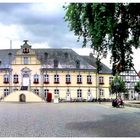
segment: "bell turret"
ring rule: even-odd
[[[25,43],[21,46],[21,48],[23,51],[23,53],[29,53],[30,49],[31,49],[31,45],[28,44],[28,40],[24,40],[23,42]]]

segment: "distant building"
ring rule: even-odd
[[[71,49],[40,49],[42,48],[36,49],[32,49],[31,45],[29,45],[26,39],[20,49],[12,49],[0,50],[0,97],[2,101],[9,102],[13,101],[18,102],[44,102],[47,98],[49,92],[52,96],[52,101],[57,98],[69,101],[72,100],[91,100],[97,98],[114,98],[109,92],[109,86],[112,79],[112,73],[110,69],[102,63],[102,70],[97,76],[96,69],[95,59],[92,55],[88,56],[81,56],[76,53]]]
[[[125,82],[126,87],[127,91],[124,95],[124,99],[129,100],[135,100],[139,99],[138,93],[136,92],[135,92],[134,88],[136,84],[139,80],[139,76],[134,68],[130,68],[132,69],[129,69],[125,71],[120,73],[120,75]]]

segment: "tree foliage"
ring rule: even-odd
[[[114,78],[114,79],[111,84],[110,87],[111,92],[112,94],[116,94],[116,98],[117,96],[117,95],[121,93],[126,92],[125,82],[124,82],[120,76],[116,75]]]
[[[126,68],[130,68],[133,67],[133,58],[132,56],[133,52],[132,48],[138,48],[140,43],[140,4],[136,3],[72,3],[64,7],[66,11],[65,20],[69,23],[69,27],[71,31],[74,31],[74,35],[78,36],[78,42],[82,37],[83,43],[83,47],[89,46],[95,50],[98,54],[97,57],[97,61],[101,61],[100,60],[104,54],[106,52],[110,51],[112,55],[110,59],[113,63],[112,67],[113,73],[114,75],[119,72],[125,71]]]
[[[139,93],[140,95],[140,81],[138,81],[135,86],[135,91]]]

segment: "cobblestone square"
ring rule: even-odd
[[[140,108],[132,108],[128,107],[122,108],[113,108],[109,105],[93,103],[61,103],[57,104],[49,103],[28,103],[24,104],[18,103],[0,103],[0,136],[3,137],[139,137],[140,135],[140,120],[139,122]]]

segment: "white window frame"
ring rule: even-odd
[[[82,83],[82,75],[78,74],[80,75],[77,75],[77,83]]]
[[[50,75],[46,74],[44,76],[44,82],[49,82],[49,76]]]
[[[82,98],[82,91],[83,90],[79,89],[77,91],[77,98]]]
[[[38,95],[39,95],[39,89],[34,89],[34,93]]]
[[[23,56],[23,60],[25,65],[28,64],[29,64],[29,57],[25,56],[24,58]]]
[[[59,83],[59,76],[60,75],[56,74],[54,76],[54,81],[55,83]]]
[[[34,76],[34,82],[40,83],[39,82],[39,76],[40,75],[36,74]]]
[[[104,83],[104,77],[103,76],[99,76],[99,83]]]
[[[71,81],[71,77],[68,73],[66,76],[66,83],[69,82],[70,84]]]
[[[113,77],[109,77],[109,84],[111,84],[113,80]]]
[[[10,78],[8,74],[5,74],[4,77],[4,82],[10,83],[9,82],[9,78]]]
[[[49,93],[49,89],[44,89],[44,94],[46,98],[48,93]]]
[[[18,82],[18,76],[19,75],[15,74],[13,76],[13,82],[16,83]]]
[[[9,89],[5,88],[4,91],[4,96],[7,96],[9,93]]]
[[[54,89],[54,93],[55,95],[59,95],[59,89]]]
[[[87,75],[87,83],[92,83],[92,76],[91,75]]]
[[[100,96],[102,96],[103,98],[104,94],[104,89],[100,88],[99,91]]]

